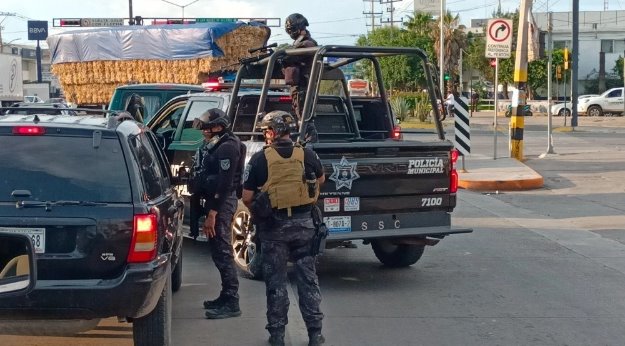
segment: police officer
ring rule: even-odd
[[[299,57],[291,56],[283,62],[283,73],[285,77],[285,83],[290,86],[290,92],[292,100],[293,111],[299,121],[303,121],[302,116],[304,102],[312,65],[312,57]],[[306,28],[309,24],[306,18],[302,15],[298,13],[293,13],[286,18],[285,23],[285,29],[287,33],[294,41],[292,45],[293,48],[302,48],[315,47],[319,44],[311,37],[310,33]],[[317,142],[317,133],[312,120],[308,125],[306,131],[306,139],[311,142]]]
[[[241,183],[241,174],[245,157],[245,147],[241,142],[229,129],[230,123],[227,116],[222,110],[215,108],[207,111],[193,121],[193,127],[202,131],[204,138],[204,144],[201,148],[196,159],[200,164],[200,173],[191,175],[191,179],[200,181],[193,184],[202,186],[194,189],[195,193],[200,195],[205,201],[203,207],[206,216],[203,226],[203,230],[209,240],[212,258],[221,276],[222,286],[218,299],[204,301],[205,317],[211,319],[216,319],[240,316],[238,289],[239,284],[233,256],[233,250],[231,244],[230,225],[238,204],[237,191]]]
[[[244,174],[243,201],[252,211],[256,193],[267,192],[273,212],[270,221],[264,223],[258,233],[260,239],[262,264],[266,287],[267,305],[267,329],[270,334],[269,342],[273,345],[284,345],[284,336],[289,304],[287,289],[287,260],[294,262],[298,289],[300,310],[309,333],[309,345],[319,345],[325,341],[321,333],[323,315],[320,310],[321,295],[315,267],[315,258],[311,252],[312,239],[315,234],[311,211],[318,196],[318,187],[325,179],[321,162],[315,153],[292,142],[289,135],[297,129],[297,120],[290,114],[283,111],[271,111],[262,118],[261,127],[268,145],[261,151],[254,154],[251,158]],[[317,183],[310,192],[306,178],[311,176],[316,179]]]

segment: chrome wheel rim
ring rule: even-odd
[[[250,221],[252,217],[248,211],[240,211],[235,215],[232,227],[232,244],[235,262],[242,267],[247,267],[256,253],[256,244],[254,243],[255,235],[255,230]]]

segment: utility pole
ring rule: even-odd
[[[446,12],[445,0],[441,0],[440,15],[440,22],[439,45],[439,85],[442,99],[445,94],[444,85],[444,70],[445,66],[444,61],[444,19]],[[441,106],[443,101],[441,100]]]
[[[523,160],[523,136],[525,109],[527,94],[528,48],[528,33],[529,25],[527,20],[529,11],[532,7],[532,0],[521,0],[519,11],[519,26],[517,35],[516,52],[514,79],[518,92],[516,106],[511,108],[510,131],[510,157],[515,158],[518,160]],[[514,104],[516,100],[513,98],[512,103]]]
[[[372,22],[366,26],[371,26],[371,31],[369,32],[373,32],[376,26],[378,26],[375,22],[376,15],[377,16],[381,16],[383,12],[375,12],[375,1],[373,0],[364,0],[365,2],[370,1],[371,7],[371,8],[370,12],[363,12],[363,15],[368,16],[370,16],[371,21]]]
[[[133,9],[132,0],[129,0],[129,25],[134,25]]]
[[[548,99],[547,116],[548,114],[548,140],[547,149],[545,153],[539,156],[542,158],[546,157],[547,154],[554,154],[553,141],[552,130],[553,132],[552,123],[552,115],[551,111],[552,99],[552,63],[553,65],[552,52],[553,48],[552,35],[553,23],[552,12],[547,12],[548,20],[548,30],[547,47],[546,51],[548,55],[547,75],[548,77],[547,83]]]
[[[579,39],[579,0],[573,0],[573,4],[572,41],[572,60],[571,81],[572,85],[571,96],[572,100],[571,101],[571,126],[573,129],[578,126],[578,114],[577,110],[578,98],[578,85]]]
[[[0,17],[4,17],[0,22],[0,53],[4,52],[3,51],[2,30],[3,30],[2,24],[7,17],[17,16],[16,15],[16,13],[4,12],[0,12]]]
[[[393,27],[395,22],[402,22],[402,19],[398,20],[394,20],[394,13],[395,9],[393,3],[398,2],[403,0],[380,0],[380,4],[390,4],[390,7],[387,8],[387,12],[390,12],[390,20],[388,19],[383,21],[383,23],[390,23],[391,27]]]

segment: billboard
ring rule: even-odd
[[[414,11],[426,12],[434,16],[438,16],[440,12],[441,0],[415,0],[414,3]]]

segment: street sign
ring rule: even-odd
[[[107,27],[124,26],[124,18],[82,18],[80,21],[80,26],[85,27]]]
[[[485,57],[490,58],[510,58],[511,54],[512,38],[513,31],[512,20],[500,18],[498,19],[490,19],[487,26],[487,36],[485,53]]]
[[[27,24],[28,32],[28,40],[46,40],[48,36],[48,21],[37,21],[29,20]]]
[[[196,23],[217,22],[235,22],[239,19],[235,18],[197,18],[196,21]]]

